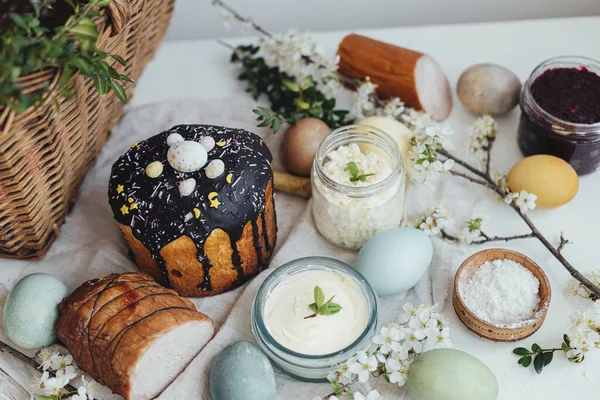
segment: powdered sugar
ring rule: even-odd
[[[531,271],[514,261],[506,259],[486,262],[477,269],[470,280],[460,288],[461,295],[467,307],[481,319],[496,326],[513,328],[521,326],[535,317],[540,301],[538,294],[540,283]]]

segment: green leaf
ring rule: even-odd
[[[530,365],[532,361],[532,357],[530,356],[526,356],[525,358],[524,356],[522,363],[521,361],[521,365],[525,368],[526,368]]]
[[[80,39],[85,41],[96,42],[98,35],[97,26],[91,18],[83,18],[73,27],[68,31]]]
[[[318,308],[320,308],[325,302],[325,296],[322,290],[319,286],[315,286],[314,291],[314,296],[315,302]]]
[[[303,91],[307,90],[313,83],[312,78],[313,77],[309,76],[302,81],[300,85],[300,89]]]
[[[315,313],[317,313],[318,308],[316,304],[317,303],[311,303],[309,306],[310,310],[314,312]]]
[[[369,176],[373,176],[375,174],[364,174],[357,176],[356,179],[357,180],[362,182],[366,182],[366,180]]]
[[[128,101],[126,93],[123,87],[115,81],[114,80],[110,80],[110,85],[113,91],[119,100],[126,104]]]
[[[565,344],[570,347],[570,339],[568,335],[566,334],[564,334],[563,339]]]
[[[536,356],[534,360],[534,367],[537,374],[541,374],[542,371],[544,367],[544,361],[543,354],[540,354]]]
[[[126,61],[120,56],[116,54],[112,54],[111,57],[121,64],[121,65],[126,66]]]
[[[297,98],[296,100],[295,98],[295,103],[298,108],[302,110],[307,110],[310,108],[310,104],[307,102],[299,98]]]
[[[561,350],[562,348],[562,351],[566,353],[571,350],[569,346],[565,343],[562,343]]]
[[[537,344],[535,342],[532,346],[532,352],[535,353],[536,353],[540,351],[540,346]]]
[[[513,350],[513,353],[519,356],[526,356],[531,354],[529,350],[523,347],[518,347]]]
[[[21,15],[12,12],[8,14],[10,15],[9,16],[14,23],[19,27],[25,30],[29,30],[29,26],[25,20]]]
[[[299,92],[300,90],[300,88],[297,83],[292,80],[286,79],[285,78],[282,82],[283,86],[290,90],[291,91],[295,92]]]
[[[108,6],[111,2],[111,0],[98,0],[98,2],[96,4],[97,6],[102,8]]]
[[[543,361],[544,366],[546,366],[552,362],[553,357],[553,353],[551,350],[550,352],[546,352],[541,354]]]
[[[339,312],[342,308],[339,304],[335,303],[327,303],[320,307],[319,308],[319,314],[326,316],[334,315],[335,314]]]
[[[341,390],[340,384],[336,381],[332,381],[334,382],[331,382],[333,392],[336,394],[339,394]]]
[[[349,171],[352,176],[355,177],[358,175],[358,167],[356,163],[354,162],[349,162],[348,164],[347,162],[346,169],[345,167],[344,171]]]

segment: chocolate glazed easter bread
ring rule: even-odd
[[[206,125],[179,125],[134,145],[113,165],[109,186],[109,200],[114,215],[131,249],[138,266],[162,285],[174,289],[182,296],[201,297],[223,293],[244,283],[267,266],[275,244],[277,233],[273,188],[272,154],[259,136],[245,130]]]
[[[90,280],[77,288],[59,307],[61,315],[57,324],[58,336],[72,355],[78,366],[91,376],[128,400],[139,400],[154,399],[178,376],[213,336],[214,326],[209,317],[196,311],[194,304],[174,291],[160,286],[149,275],[142,273],[109,274],[106,278]]]

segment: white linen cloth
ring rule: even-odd
[[[261,135],[273,152],[275,168],[281,169],[278,149],[282,134],[273,135],[269,130],[256,128],[255,115],[251,113],[253,104],[232,99],[209,102],[196,100],[168,102],[130,110],[115,130],[114,135],[101,152],[95,166],[85,179],[80,196],[62,228],[60,236],[44,259],[36,262],[16,261],[2,261],[6,264],[22,266],[21,277],[36,272],[44,272],[56,275],[72,290],[87,280],[104,276],[113,272],[136,271],[136,266],[128,256],[129,249],[113,219],[106,195],[111,164],[133,144],[174,125],[188,123],[214,124],[248,129]],[[276,193],[276,210],[278,218],[278,240],[270,267],[249,283],[235,290],[213,297],[192,299],[198,310],[213,318],[216,330],[215,337],[187,368],[159,398],[164,399],[210,399],[208,380],[212,362],[223,348],[238,340],[254,341],[250,321],[250,308],[260,284],[275,268],[295,258],[316,255],[333,257],[353,265],[357,252],[342,249],[329,243],[315,230],[310,211],[310,203],[303,199],[289,195]],[[398,315],[406,302],[444,304],[448,293],[450,271],[454,271],[465,257],[464,249],[434,239],[434,259],[426,276],[410,291],[400,295],[381,298],[380,324],[386,325]],[[275,367],[277,378],[277,399],[310,399],[330,393],[330,384],[305,384],[288,376]],[[440,193],[409,186],[407,194],[407,215],[413,215]],[[2,354],[0,365],[25,387],[37,373],[32,369]],[[8,291],[0,285],[0,313]],[[383,395],[391,385],[384,384],[377,387]],[[0,338],[10,343],[1,329]],[[443,183],[436,192],[447,190]],[[34,353],[23,351],[30,356]]]

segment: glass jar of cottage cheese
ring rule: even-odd
[[[351,125],[333,130],[321,143],[317,151],[312,170],[312,214],[317,229],[326,239],[339,246],[351,249],[358,249],[379,232],[399,226],[403,217],[405,184],[406,180],[399,148],[396,142],[392,137],[381,130],[370,126]]]

